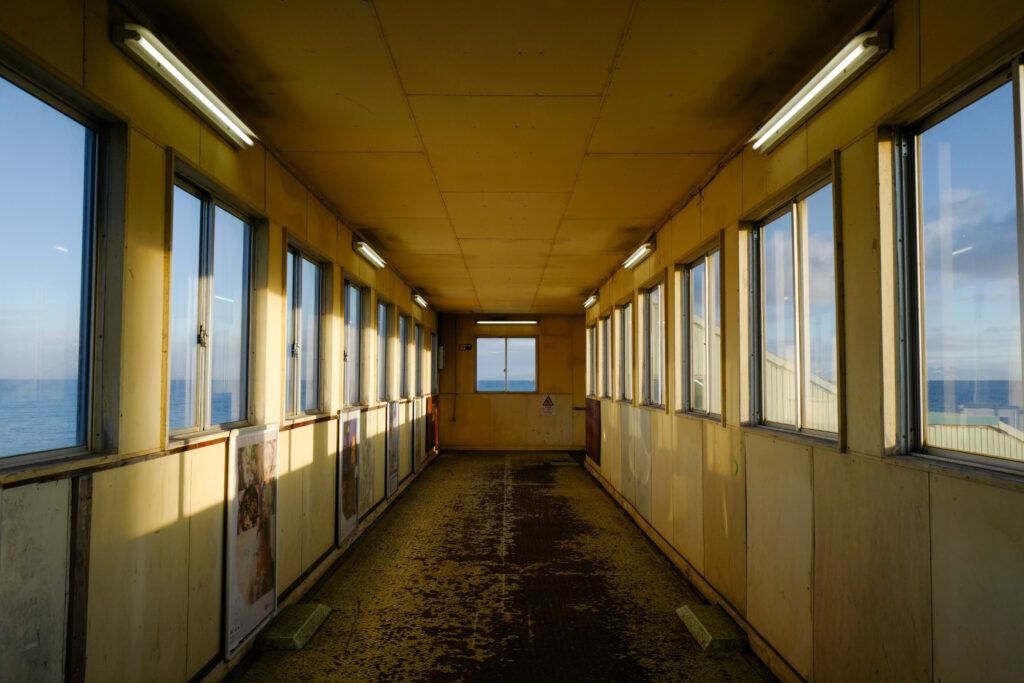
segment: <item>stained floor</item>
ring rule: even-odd
[[[242,681],[774,681],[762,663],[751,653],[703,653],[675,614],[677,606],[704,600],[581,467],[552,467],[551,461],[570,459],[565,453],[442,454],[303,600],[327,603],[333,612],[302,652],[253,652],[230,677]]]

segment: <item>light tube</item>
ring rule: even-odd
[[[632,268],[648,256],[653,250],[653,243],[649,242],[641,245],[622,263],[623,267],[628,269]]]
[[[477,320],[476,325],[534,325],[538,324],[538,320]]]
[[[361,241],[357,241],[354,245],[355,249],[365,258],[378,268],[383,268],[386,264],[385,260],[365,242]]]
[[[585,309],[589,307],[598,301],[598,294],[593,294],[583,302],[583,306]]]
[[[753,149],[765,152],[784,137],[807,114],[813,111],[844,84],[856,75],[865,67],[889,49],[888,35],[873,30],[858,35],[845,46],[791,98],[784,104],[782,108],[763,125],[748,142],[753,142]]]
[[[415,303],[422,308],[427,308],[428,305],[425,299],[418,294],[413,294],[412,298]]]
[[[125,24],[117,36],[128,52],[154,73],[158,75],[188,102],[198,109],[232,141],[239,145],[252,146],[256,136],[216,95],[146,28],[135,24]]]

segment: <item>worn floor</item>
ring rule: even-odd
[[[549,462],[569,459],[565,453],[446,454],[437,459],[335,566],[305,600],[322,602],[333,608],[329,618],[302,652],[254,652],[236,669],[231,678],[242,681],[707,681],[774,680],[752,653],[707,654],[701,651],[673,611],[680,605],[703,600],[581,467],[554,467]]]

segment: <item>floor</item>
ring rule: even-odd
[[[674,612],[679,605],[704,601],[581,466],[552,466],[570,458],[566,453],[508,453],[442,454],[346,554],[304,600],[326,603],[333,611],[302,652],[254,652],[233,672],[232,681],[450,681],[706,681],[775,680],[751,652],[710,654],[702,652]]]

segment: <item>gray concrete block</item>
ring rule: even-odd
[[[747,645],[747,634],[729,616],[719,605],[712,605],[698,604],[682,606],[675,611],[704,650],[709,651],[730,651],[743,650]]]
[[[323,604],[295,604],[282,611],[257,637],[257,647],[266,650],[300,650],[312,637],[329,614],[330,608]]]

